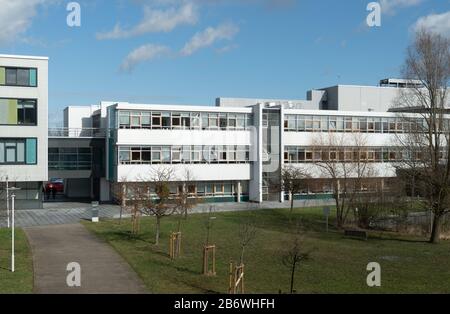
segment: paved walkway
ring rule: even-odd
[[[42,227],[33,227],[24,229],[30,243],[33,255],[35,293],[47,294],[52,293],[60,294],[103,293],[119,293],[124,294],[147,293],[141,280],[125,261],[107,244],[103,242],[89,232],[80,224],[72,224],[70,225],[62,225]],[[66,278],[69,273],[66,269],[68,264],[76,261],[81,267],[81,287],[71,288],[67,286]]]
[[[15,220],[17,227],[47,226],[51,225],[70,224],[77,223],[81,220],[91,220],[91,205],[87,203],[67,202],[44,203],[44,209],[28,210],[16,210]],[[257,209],[280,208],[289,208],[291,204],[287,201],[283,203],[277,202],[264,202],[261,204],[239,203],[206,203],[200,204],[192,210],[192,213],[206,213],[211,205],[214,207],[215,211],[220,212],[250,210]],[[120,206],[104,204],[99,206],[99,215],[100,219],[105,218],[119,218],[120,214]],[[294,207],[308,207],[317,206],[334,205],[334,200],[302,200],[300,201],[295,201]],[[7,223],[6,214],[6,210],[0,210],[0,228],[6,227]],[[124,213],[122,217],[129,217],[129,214]]]

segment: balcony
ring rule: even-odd
[[[106,130],[97,128],[49,128],[48,133],[48,138],[106,138]]]

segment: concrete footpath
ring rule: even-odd
[[[93,235],[80,224],[71,224],[69,225],[61,225],[25,228],[24,230],[29,240],[32,249],[34,269],[34,292],[44,294],[54,293],[59,294],[80,294],[84,293],[91,294],[97,293],[134,294],[147,292],[142,281],[121,256],[113,250],[110,246]],[[68,263],[77,262],[81,267],[81,287],[67,287],[66,277],[71,273],[66,270]]]

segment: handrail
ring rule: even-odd
[[[57,138],[61,137],[76,138],[102,138],[106,137],[106,131],[105,129],[95,128],[49,128],[48,132],[48,136]]]

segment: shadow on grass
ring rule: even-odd
[[[174,265],[172,260],[166,255],[164,255],[167,259],[167,261],[152,260],[152,264],[159,265],[157,266],[172,268],[180,272],[198,276],[202,275],[200,271],[195,271],[186,267],[175,265]]]
[[[429,241],[428,240],[410,239],[400,238],[392,237],[374,236],[369,236],[369,241],[372,240],[385,241],[394,242],[413,243],[424,243],[422,244],[429,243]]]

